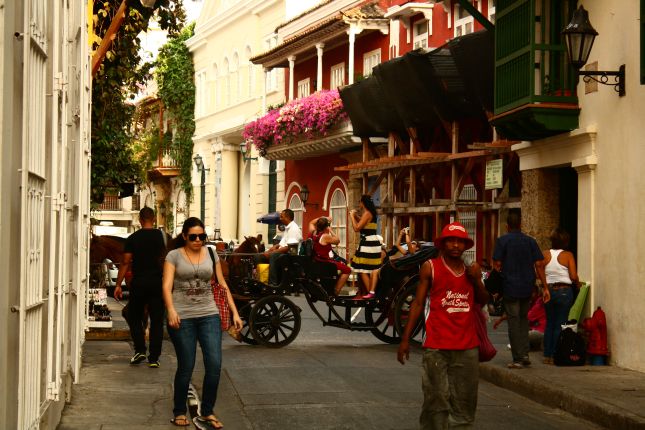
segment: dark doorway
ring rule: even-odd
[[[568,167],[558,169],[559,177],[559,186],[560,190],[559,197],[560,219],[559,225],[565,229],[570,235],[570,242],[569,247],[574,256],[577,256],[577,239],[578,233],[577,229],[578,207],[578,179],[577,172],[572,167]]]

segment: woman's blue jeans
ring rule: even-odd
[[[570,309],[573,303],[573,291],[571,287],[566,287],[557,289],[549,288],[551,298],[549,302],[545,303],[546,323],[546,327],[544,335],[544,357],[553,357],[557,341],[561,332],[561,325],[567,322]]]
[[[174,403],[173,412],[174,416],[185,415],[187,411],[187,396],[196,358],[196,346],[198,341],[202,350],[205,369],[205,374],[203,382],[200,415],[205,416],[211,415],[216,401],[221,369],[221,345],[222,335],[219,315],[215,314],[209,316],[194,318],[182,319],[178,329],[174,329],[168,326],[168,332],[175,349],[178,365],[174,380]]]

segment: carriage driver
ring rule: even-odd
[[[279,257],[288,253],[290,245],[299,244],[303,239],[301,229],[294,220],[294,212],[290,209],[284,209],[280,214],[280,223],[286,226],[280,242],[267,250],[263,255],[268,261],[270,265],[269,270],[269,284],[278,285],[278,272],[277,261]]]

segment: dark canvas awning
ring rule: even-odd
[[[372,78],[368,78],[339,90],[340,96],[343,102],[344,107],[348,114],[352,123],[353,135],[361,137],[387,137],[389,132],[394,131],[402,131],[404,128],[403,122],[387,98],[378,80]]]
[[[357,136],[382,136],[389,131],[397,131],[409,127],[428,127],[447,121],[470,117],[486,118],[485,112],[493,109],[493,37],[488,31],[481,31],[454,39],[442,47],[430,52],[414,51],[376,66],[372,77],[342,89],[341,96]]]

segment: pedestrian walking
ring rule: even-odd
[[[507,227],[508,233],[498,238],[495,245],[493,256],[493,269],[501,272],[503,283],[503,302],[507,320],[508,332],[512,355],[512,362],[507,365],[512,369],[520,369],[531,364],[529,357],[529,328],[528,313],[532,292],[535,286],[536,273],[543,287],[547,286],[544,269],[544,257],[535,239],[521,232],[521,213],[516,210],[510,210],[507,219]],[[543,288],[542,291],[544,304],[548,302],[549,294],[547,289]]]
[[[150,318],[148,365],[152,368],[158,368],[162,348],[164,308],[162,297],[162,266],[166,251],[164,232],[154,228],[155,214],[151,208],[145,207],[139,211],[139,219],[142,228],[129,236],[125,243],[123,261],[119,268],[114,295],[119,301],[122,297],[121,285],[131,266],[132,277],[128,305],[127,320],[134,345],[135,352],[130,361],[131,366],[138,364],[146,359],[145,325],[143,324],[146,307]]]
[[[174,249],[167,254],[163,275],[163,296],[167,311],[168,332],[175,349],[178,365],[174,379],[173,416],[172,422],[177,426],[189,426],[190,422],[187,416],[187,398],[196,356],[196,348],[198,341],[202,351],[205,370],[199,416],[195,418],[195,423],[202,428],[223,428],[222,424],[213,413],[220,377],[222,357],[221,350],[222,333],[219,310],[216,305],[211,284],[214,268],[217,281],[226,292],[227,300],[233,316],[233,323],[237,330],[241,330],[242,324],[236,307],[223,275],[219,259],[214,252],[215,265],[204,245],[207,237],[203,222],[198,218],[190,217],[183,224],[182,232],[174,241]]]
[[[551,300],[545,305],[546,319],[546,328],[544,334],[544,364],[554,364],[553,359],[556,343],[561,331],[561,326],[567,322],[570,309],[574,300],[574,289],[578,288],[579,283],[574,254],[566,250],[569,244],[570,236],[563,228],[559,227],[552,231],[550,236],[551,248],[543,251],[545,267],[546,280]]]
[[[488,302],[488,294],[482,282],[481,269],[476,262],[467,267],[462,259],[463,252],[475,244],[461,223],[454,222],[444,227],[441,236],[433,241],[440,252],[438,257],[427,261],[421,266],[419,283],[397,354],[397,360],[403,364],[409,359],[409,338],[422,311],[425,307],[425,330],[422,384],[424,399],[420,420],[421,429],[472,428],[477,405],[479,358],[478,348],[479,342],[475,327],[475,302],[484,305]]]

